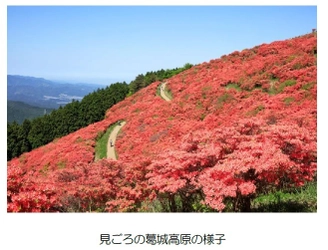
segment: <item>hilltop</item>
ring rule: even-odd
[[[158,211],[158,206],[164,211],[222,211],[231,205],[233,211],[249,211],[251,200],[259,194],[287,187],[300,186],[316,178],[317,67],[316,63],[317,47],[316,33],[262,45],[229,54],[192,67],[164,81],[167,91],[171,97],[171,101],[166,101],[159,95],[162,82],[156,81],[116,104],[107,111],[104,119],[34,150],[8,162],[8,211]],[[95,144],[100,135],[119,120],[125,121],[115,144],[118,160],[104,159],[95,161]]]

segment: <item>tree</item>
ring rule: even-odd
[[[144,77],[145,78],[143,74],[139,74],[135,79],[135,80],[130,83],[130,91],[133,93],[135,93],[145,86],[145,81]]]
[[[11,123],[7,123],[7,160],[9,160],[20,155],[21,153],[21,144],[19,141],[19,126],[17,122],[15,121]]]
[[[28,152],[32,149],[31,145],[28,139],[28,135],[31,129],[31,124],[30,120],[26,119],[25,119],[21,127],[20,128],[20,133],[18,137],[18,140],[21,141],[22,145],[21,146],[21,153]]]

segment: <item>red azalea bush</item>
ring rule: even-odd
[[[193,201],[197,198],[204,199],[203,203],[216,210],[222,211],[228,198],[234,198],[234,211],[250,211],[250,199],[255,196],[257,191],[266,191],[271,188],[276,188],[288,185],[301,185],[305,182],[312,180],[316,170],[316,137],[305,129],[295,125],[266,125],[264,120],[245,119],[238,122],[231,127],[219,128],[207,133],[201,131],[190,134],[189,138],[181,145],[181,150],[175,151],[169,151],[159,155],[158,159],[153,161],[149,168],[148,178],[152,189],[156,190],[158,195],[163,194],[175,201],[172,197],[178,196],[181,201],[182,211],[188,211],[192,210]],[[177,205],[172,205],[173,211]]]

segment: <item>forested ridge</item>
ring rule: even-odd
[[[45,114],[50,113],[54,109],[45,108],[37,106],[32,106],[28,104],[23,102],[7,100],[7,122],[11,123],[15,121],[19,124],[22,124],[25,119],[27,119],[31,120],[37,117],[43,116]]]
[[[13,159],[7,162],[7,212],[207,212],[228,212],[277,211],[300,212],[316,211],[316,193],[299,201],[291,199],[283,200],[285,194],[291,195],[303,187],[310,186],[316,191],[317,166],[317,33],[313,33],[234,52],[189,68],[165,80],[165,88],[170,94],[170,101],[166,101],[156,94],[163,79],[152,82],[147,86],[143,86],[142,76],[136,77],[134,84],[126,86],[124,99],[110,107],[100,120]],[[119,160],[105,159],[95,160],[95,147],[98,137],[119,120],[125,122],[114,144]],[[279,203],[263,206],[262,198],[272,194],[278,197]],[[278,211],[273,205],[280,205]]]
[[[125,82],[117,82],[86,95],[81,101],[74,100],[70,103],[44,116],[33,119],[25,119],[21,125],[16,122],[7,122],[7,160],[9,160],[31,150],[46,144],[57,138],[59,138],[95,122],[99,121],[103,119],[106,111],[115,104],[123,100],[127,96],[131,95],[155,81],[160,81],[171,77],[193,66],[187,62],[183,67],[170,69],[147,72],[146,74],[139,74],[129,85]]]

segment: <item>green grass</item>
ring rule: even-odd
[[[285,87],[287,87],[295,85],[297,82],[297,81],[293,79],[288,79],[290,80],[287,80],[279,84],[279,86],[277,87],[274,86],[275,81],[271,81],[271,87],[265,92],[267,92],[271,95],[275,95],[284,91]]]
[[[224,93],[224,94],[219,97],[218,96],[217,103],[218,108],[222,108],[224,104],[229,102],[233,100],[234,100],[234,98],[231,94],[227,93]]]
[[[294,103],[295,98],[291,97],[287,97],[285,98],[284,98],[283,102],[284,102],[286,106],[287,104],[287,106],[291,104],[293,101]]]
[[[285,87],[292,86],[296,84],[297,83],[296,80],[292,79],[288,80],[287,80],[283,82],[279,85],[278,90],[279,93],[283,91]]]
[[[305,84],[300,88],[303,90],[309,90],[313,88],[315,84],[314,82],[310,82],[306,84]]]
[[[255,116],[261,111],[265,109],[266,108],[262,105],[259,105],[259,106],[252,110],[247,112],[246,115],[247,116]]]
[[[58,169],[62,169],[66,168],[66,160],[62,160],[58,162],[57,165]]]
[[[115,127],[117,125],[113,125],[109,127],[105,133],[100,133],[98,136],[95,148],[95,160],[104,159],[102,158],[107,158],[107,147],[108,139],[110,135],[110,134]]]
[[[302,187],[298,188],[288,191],[279,191],[270,193],[265,195],[261,195],[254,199],[252,203],[252,211],[255,212],[317,212],[317,182],[311,182]]]
[[[242,91],[241,90],[240,86],[236,83],[231,83],[227,85],[226,88],[227,89],[234,89],[238,91]]]
[[[160,94],[161,90],[160,92],[161,84],[157,86],[156,91],[156,95],[161,97],[161,92]]]
[[[164,92],[169,99],[172,100],[173,98],[172,91],[170,89],[166,88],[165,87]]]
[[[198,109],[203,109],[203,105],[201,101],[199,100],[197,100],[196,107]]]
[[[206,115],[205,113],[202,113],[200,117],[200,120],[203,121],[205,119]]]
[[[317,212],[317,182],[315,181],[306,184],[305,186],[288,190],[278,191],[260,195],[251,202],[251,212]],[[168,194],[159,194],[157,198],[153,201],[147,200],[143,201],[141,205],[141,212],[172,212],[169,205]],[[215,210],[208,206],[201,203],[201,196],[195,196],[190,201],[190,206],[188,209],[193,212],[215,212]],[[174,197],[177,210],[176,212],[184,212],[181,198],[177,193]],[[233,199],[229,198],[225,201],[226,207],[223,212],[233,212]]]

